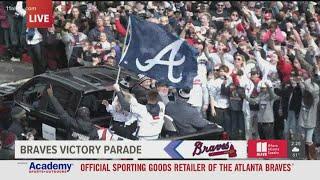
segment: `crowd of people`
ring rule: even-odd
[[[173,118],[180,132],[185,133],[195,132],[214,123],[222,126],[231,139],[304,139],[306,143],[306,150],[310,159],[315,159],[315,147],[320,145],[320,115],[319,111],[320,63],[320,4],[314,1],[199,1],[182,1],[178,2],[168,1],[100,1],[96,2],[86,1],[53,1],[54,25],[47,29],[28,29],[25,25],[25,2],[8,2],[0,2],[0,53],[9,60],[18,61],[31,57],[34,69],[34,75],[40,74],[49,69],[53,70],[77,66],[91,66],[106,65],[117,66],[121,56],[129,15],[133,14],[161,26],[178,37],[185,39],[187,43],[198,50],[198,75],[193,79],[193,88],[174,90],[179,95],[174,99],[167,96],[172,92],[165,83],[157,82],[156,88],[162,102],[166,105],[165,113]],[[140,104],[148,104],[148,98],[153,80],[142,77],[143,82],[133,93]],[[107,111],[112,112],[112,108],[104,101]],[[118,128],[123,128],[121,122]]]

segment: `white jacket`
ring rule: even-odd
[[[190,97],[188,101],[188,103],[195,107],[200,107],[200,108],[204,105],[208,105],[209,103],[209,98],[207,86],[207,81],[205,77],[200,77],[202,76],[198,75],[194,78],[193,82],[193,86],[190,92]]]
[[[263,76],[262,80],[267,80],[269,75],[273,73],[278,73],[276,65],[274,65],[267,61],[262,58],[260,53],[259,51],[255,51],[255,56],[259,67],[261,71]]]
[[[157,102],[160,107],[159,117],[155,118],[148,112],[146,106],[141,104],[135,101],[131,101],[130,106],[130,111],[138,116],[138,126],[139,128],[138,133],[138,137],[142,139],[150,137],[154,137],[156,140],[161,132],[164,121],[165,106],[163,102]]]

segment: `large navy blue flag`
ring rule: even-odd
[[[196,59],[197,53],[196,49],[188,45],[187,42],[166,31],[163,26],[140,19],[134,16],[130,16],[128,31],[127,42],[128,44],[122,57],[119,64],[123,68],[142,74],[157,80],[166,82],[170,85],[179,88],[188,87],[192,87],[192,82],[197,73],[197,61]]]

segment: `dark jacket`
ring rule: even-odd
[[[9,21],[8,20],[7,16],[6,12],[7,13],[5,9],[6,7],[2,4],[4,3],[0,3],[0,26],[1,28],[5,28],[6,29],[10,27]]]
[[[234,111],[242,111],[243,100],[245,96],[245,91],[243,87],[236,86],[233,84],[230,85],[226,87],[225,84],[222,84],[221,87],[221,95],[223,95],[229,97],[230,105],[230,109]]]
[[[281,103],[283,104],[281,104],[283,112],[284,118],[287,118],[288,114],[288,111],[294,111],[296,115],[297,116],[298,116],[300,111],[302,99],[302,94],[301,90],[299,86],[294,87],[290,86],[286,86],[280,89],[275,89],[276,94],[277,94],[282,98]]]
[[[302,99],[302,94],[301,90],[299,86],[295,87],[297,88],[291,88],[288,93],[285,93],[291,95],[292,95],[290,99],[288,100],[290,100],[288,105],[289,110],[292,110],[293,111],[298,115],[300,111]]]
[[[19,139],[23,138],[21,136],[21,134],[25,132],[25,130],[21,123],[19,122],[21,121],[15,120],[14,120],[10,126],[8,130],[9,131],[15,134],[18,138]]]
[[[72,131],[83,134],[87,136],[89,136],[90,140],[94,140],[98,139],[98,136],[97,129],[92,123],[85,120],[78,118],[79,119],[75,119],[68,114],[63,108],[56,98],[54,96],[50,96],[50,99],[53,105],[56,112],[57,112],[63,126],[66,127],[67,131],[67,132],[72,133]]]
[[[149,89],[147,89],[139,85],[136,86],[131,89],[131,93],[134,94],[134,95],[139,103],[141,104],[145,104],[143,105],[147,104],[147,99],[146,97],[149,91]]]
[[[14,154],[15,154],[14,150],[3,148],[1,149],[0,150],[0,160],[9,160],[14,159]]]
[[[56,34],[53,34],[48,31],[48,29],[44,28],[38,28],[39,33],[42,35],[43,41],[42,41],[44,46],[46,47],[53,48],[51,47],[49,46],[57,45],[59,40],[57,39]]]
[[[15,9],[17,2],[11,1],[7,1],[3,2],[3,3],[6,8],[6,12],[9,14],[14,15],[16,11]]]
[[[173,120],[177,127],[180,135],[186,135],[191,134],[203,129],[212,127],[211,127],[210,122],[205,119],[202,118],[202,116],[198,110],[186,102],[179,99],[177,99],[176,102],[169,102],[166,106],[165,110],[165,114],[168,115],[173,118]]]
[[[98,42],[99,40],[100,32],[96,26],[95,28],[94,28],[89,31],[88,38],[90,41],[94,41]],[[107,35],[107,38],[109,42],[115,41],[113,40],[115,39],[114,36],[113,32],[110,29],[109,27],[105,27],[104,31]]]

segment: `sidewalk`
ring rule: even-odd
[[[33,76],[33,69],[32,64],[19,62],[3,61],[0,60],[0,84],[8,82],[15,81],[27,78],[29,78]]]

